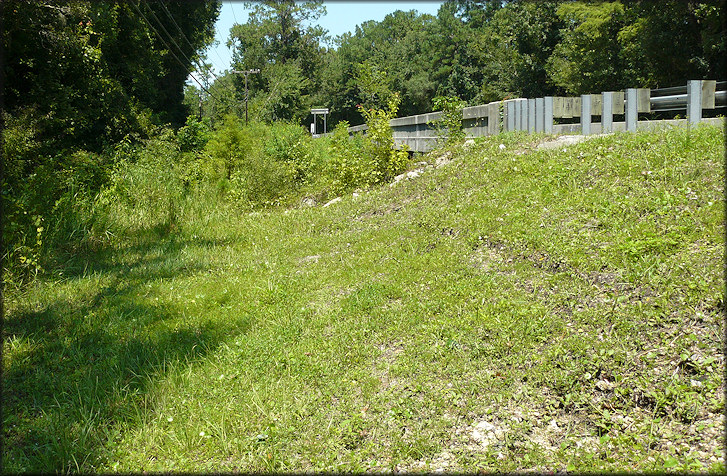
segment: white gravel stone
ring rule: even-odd
[[[334,204],[339,202],[342,201],[342,197],[338,197],[336,198],[335,198],[323,205],[323,207],[327,207]]]

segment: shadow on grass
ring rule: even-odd
[[[182,320],[185,306],[164,304],[147,297],[148,284],[173,277],[202,272],[209,268],[204,264],[180,255],[187,244],[201,245],[169,239],[163,242],[137,244],[131,249],[101,252],[87,257],[87,264],[72,263],[63,273],[71,281],[82,280],[83,273],[97,273],[106,284],[102,288],[67,298],[55,298],[50,302],[22,307],[7,315],[4,324],[5,338],[18,346],[13,352],[12,361],[5,361],[3,393],[5,450],[3,456],[3,467],[10,472],[43,472],[92,471],[109,459],[114,442],[114,433],[119,427],[139,425],[150,415],[150,396],[156,381],[176,365],[194,361],[215,350],[222,340],[246,332],[251,324],[250,316],[220,320],[213,324],[192,319]]]

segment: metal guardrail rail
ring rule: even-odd
[[[670,125],[694,124],[705,120],[715,122],[711,119],[703,119],[703,110],[724,110],[727,106],[727,81],[703,80],[690,80],[686,85],[656,89],[637,88],[571,97],[518,98],[463,108],[462,114],[463,129],[468,137],[479,137],[507,131],[520,131],[554,133],[573,133],[588,134],[626,131]],[[390,123],[393,130],[395,143],[399,146],[405,145],[412,151],[425,152],[432,149],[440,138],[434,124],[441,118],[441,111],[392,119]],[[640,120],[638,114],[684,112],[687,119]],[[349,127],[349,134],[366,133],[367,126],[363,125]],[[557,124],[556,119],[571,121],[578,119],[577,123]],[[613,120],[622,116],[624,121]]]
[[[666,88],[652,90],[650,100],[651,106],[651,110],[657,112],[664,112],[681,111],[686,110],[687,100],[687,86],[681,86]],[[715,81],[714,102],[714,108],[722,108],[727,106],[727,81]]]

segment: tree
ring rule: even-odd
[[[306,115],[310,104],[310,97],[319,85],[324,53],[321,42],[325,40],[325,30],[318,26],[306,26],[308,22],[313,22],[326,12],[321,0],[297,3],[292,0],[266,0],[258,3],[245,5],[252,10],[246,24],[235,24],[231,30],[228,46],[234,46],[233,67],[238,70],[258,68],[262,73],[248,77],[253,99],[262,118],[289,120],[299,120]],[[240,88],[243,78],[236,78],[236,87]]]
[[[624,59],[635,72],[637,83],[644,87],[666,87],[684,83],[687,79],[704,78],[723,78],[727,67],[727,53],[724,42],[725,4],[724,0],[698,1],[635,2],[626,4],[629,22],[618,32],[618,41],[621,46]]]
[[[156,125],[168,123],[183,125],[187,110],[183,104],[184,83],[201,51],[212,38],[220,2],[211,1],[182,4],[165,0],[100,1],[82,0],[7,0],[1,3],[3,27],[0,32],[4,59],[2,70],[4,92],[2,158],[2,193],[4,254],[11,264],[23,263],[27,270],[37,271],[42,248],[49,245],[46,236],[55,236],[56,243],[64,243],[69,235],[60,231],[78,211],[75,204],[94,195],[107,180],[118,154],[109,153],[116,145],[147,137],[153,133]]]
[[[345,120],[356,124],[361,120],[355,110],[356,105],[368,101],[360,88],[363,73],[374,70],[386,73],[386,84],[389,89],[400,92],[402,100],[400,113],[404,115],[416,114],[430,110],[435,87],[429,69],[431,62],[431,38],[428,29],[436,19],[430,15],[420,15],[413,11],[396,11],[386,16],[381,22],[367,21],[358,26],[353,34],[346,33],[337,39],[338,49],[329,52],[322,89],[331,106],[332,122]],[[362,63],[366,67],[361,70]]]
[[[724,18],[724,0],[698,1],[684,1],[670,0],[656,3],[638,2],[565,3],[559,6],[557,13],[564,23],[561,41],[555,48],[546,68],[554,83],[565,88],[569,94],[592,93],[629,87],[661,87],[683,84],[690,78],[718,78],[724,74],[726,53],[723,34]]]
[[[557,13],[558,2],[550,1],[537,2],[520,2],[508,3],[495,11],[485,28],[484,40],[487,44],[483,49],[485,53],[484,81],[478,98],[479,102],[488,102],[502,99],[507,96],[528,97],[536,97],[561,93],[563,88],[558,88],[547,74],[547,61],[560,39],[561,20]]]
[[[135,2],[74,0],[70,1],[50,0],[39,2],[28,0],[9,0],[3,3],[4,28],[2,38],[6,61],[4,65],[6,111],[14,115],[30,114],[37,119],[37,139],[55,151],[68,147],[98,150],[130,133],[142,133],[144,119],[142,112],[146,108],[157,122],[183,123],[187,112],[182,105],[184,82],[200,52],[213,37],[214,23],[219,11],[219,1],[198,2],[182,5],[176,2],[139,0]]]

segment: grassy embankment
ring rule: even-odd
[[[533,146],[546,138],[513,134],[481,140],[468,150],[455,149],[452,162],[412,180],[351,196],[330,207],[275,209],[241,215],[228,208],[206,209],[204,202],[179,211],[176,228],[161,236],[154,231],[116,239],[113,245],[70,262],[60,275],[38,281],[29,288],[6,296],[4,356],[4,468],[9,471],[235,470],[256,471],[437,469],[460,470],[723,470],[723,397],[724,133],[720,128],[702,127],[665,133],[618,134],[548,151]]]

